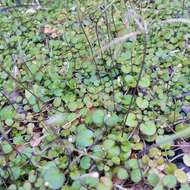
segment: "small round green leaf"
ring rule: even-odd
[[[11,118],[7,118],[5,121],[5,123],[7,126],[11,126],[14,122]]]
[[[126,169],[122,168],[119,168],[117,171],[117,177],[122,180],[126,180],[128,177],[128,171],[127,173]]]
[[[147,108],[149,104],[147,100],[140,97],[139,96],[136,100],[137,106],[141,109],[143,110]]]
[[[141,173],[139,169],[133,169],[131,172],[131,180],[136,183],[140,182],[141,180]]]
[[[168,174],[170,175],[165,175],[163,178],[163,182],[164,186],[168,187],[169,188],[174,188],[175,187],[177,183],[176,178],[174,175]]]
[[[148,178],[149,179],[147,179],[150,185],[154,186],[158,184],[160,180],[159,176],[156,174],[151,172],[150,174],[149,172]]]
[[[176,177],[178,182],[180,183],[184,183],[188,182],[188,178],[186,173],[181,169],[176,169],[174,173],[175,177]]]
[[[140,80],[139,85],[141,87],[146,88],[150,86],[150,77],[149,76],[145,76]]]
[[[87,129],[82,131],[81,131],[77,134],[76,141],[77,146],[81,147],[79,148],[84,148],[90,146],[93,142],[93,136],[94,136],[92,131]]]
[[[130,127],[136,127],[138,123],[136,119],[136,115],[133,113],[129,113],[129,114],[126,121],[126,125],[128,125]]]
[[[11,153],[10,152],[14,149],[12,147],[8,142],[4,141],[2,144],[2,149],[5,154]]]
[[[110,114],[108,115],[106,115],[104,119],[105,124],[110,127],[116,126],[117,125],[119,121],[119,117],[115,114],[111,114],[113,115]]]
[[[87,169],[91,166],[91,162],[90,164],[91,160],[88,156],[84,156],[80,161],[80,167],[83,169]]]
[[[53,102],[53,104],[55,107],[59,107],[61,105],[61,101],[62,101],[60,97],[56,97]]]
[[[156,132],[156,126],[154,122],[152,121],[148,121],[146,122],[141,124],[140,127],[140,131],[145,135],[150,136],[155,134]]]
[[[178,190],[190,190],[189,184],[185,183],[187,184],[181,184],[181,188]]]
[[[56,165],[52,162],[48,163],[47,164],[43,169],[42,173],[45,183],[45,185],[49,187],[51,189],[57,189],[61,188],[64,183],[65,179],[65,177],[59,170]]]
[[[101,126],[103,124],[104,120],[104,116],[105,114],[103,110],[97,110],[95,111],[94,111],[92,115],[92,119],[93,123],[94,123],[98,126]]]
[[[164,188],[162,184],[157,184],[154,188],[153,190],[164,190]]]

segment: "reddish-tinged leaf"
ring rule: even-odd
[[[43,33],[49,35],[53,38],[58,37],[59,36],[59,32],[55,29],[48,26],[44,26],[42,30]]]
[[[30,145],[33,147],[35,147],[39,145],[42,139],[42,137],[39,137],[41,136],[37,133],[35,133],[31,141],[30,140]]]

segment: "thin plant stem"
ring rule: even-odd
[[[109,70],[110,71],[110,75],[112,86],[113,93],[112,95],[114,106],[114,108],[116,108],[115,105],[116,107],[115,102],[115,94],[114,83],[112,74],[111,70],[113,69],[113,70],[116,76],[117,74],[115,70],[115,66],[113,57],[112,53],[111,48],[107,48],[109,49],[109,55],[111,59],[112,64]],[[107,32],[109,43],[111,42],[110,29],[109,20],[108,22],[107,10],[105,13],[105,17]]]
[[[83,33],[84,34],[89,46],[92,58],[96,68],[97,73],[98,71],[98,76],[101,83],[101,81],[100,73],[98,67],[98,66],[95,59],[93,51],[92,45],[85,31],[84,27],[80,18],[80,14],[79,10],[80,6],[79,8],[79,2],[77,1],[78,4],[77,9],[77,15],[79,23]]]
[[[6,95],[5,93],[0,91],[0,92],[6,99],[10,104],[13,109],[16,110],[16,109],[9,99]]]
[[[111,14],[112,20],[114,27],[115,31],[113,32],[116,32],[117,31],[114,17],[114,7],[112,5],[111,10]]]
[[[102,47],[101,46],[99,35],[98,30],[98,19],[95,23],[95,31],[98,44],[98,45],[100,49],[100,51]],[[107,68],[104,63],[103,66],[105,70],[108,74],[109,76],[109,73]],[[100,52],[100,53],[102,61],[104,60],[103,56],[103,52],[101,51]],[[106,88],[105,83],[103,83],[104,87],[104,90]]]
[[[21,82],[14,77],[13,77],[11,73],[5,69],[2,65],[2,63],[0,63],[0,69],[1,69],[9,76],[18,84],[31,94],[36,98],[38,102],[38,106],[39,106],[39,102],[44,103],[46,103],[44,101],[33,92]],[[52,109],[61,113],[65,113],[63,112],[58,109],[54,107],[52,107]]]
[[[0,63],[0,67],[7,75],[11,77],[14,81],[25,89],[36,98],[36,99],[41,101],[42,102],[44,101],[40,100],[41,99],[37,96],[35,95],[37,94],[35,94],[28,88],[19,81],[14,77],[13,77],[11,73],[5,69],[2,65],[2,63]]]
[[[176,156],[169,160],[169,162],[172,162],[179,158],[184,156],[184,153],[183,153],[176,155]]]
[[[132,95],[128,109],[126,114],[125,115],[123,122],[122,135],[124,134],[124,131],[126,123],[129,113],[130,113],[133,102],[135,99],[135,95],[137,91],[138,86],[142,75],[145,63],[146,56],[147,50],[147,33],[144,33],[144,44],[143,53],[143,57],[142,59],[140,71],[138,76],[135,88],[132,93]]]

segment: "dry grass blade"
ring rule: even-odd
[[[101,53],[102,51],[103,52],[109,48],[111,48],[116,45],[119,44],[123,43],[124,42],[128,39],[134,38],[135,37],[140,34],[148,33],[147,25],[145,21],[132,9],[130,9],[126,12],[128,13],[125,15],[124,23],[129,23],[133,21],[134,21],[134,22],[138,29],[137,31],[131,32],[127,34],[123,35],[125,36],[118,37],[114,39],[109,43],[105,45],[101,48]],[[99,54],[100,52],[96,53]]]
[[[177,19],[169,19],[162,21],[161,20],[161,24],[168,24],[177,23],[190,24],[190,19],[184,18],[181,18]]]
[[[143,33],[140,31],[134,31],[136,32],[132,32],[121,37],[116,38],[114,39],[108,44],[102,47],[101,51],[103,52],[109,48],[110,48],[120,43],[122,43],[126,41],[128,39],[130,39],[137,36],[138,35]],[[100,52],[96,53],[99,54],[99,53]]]

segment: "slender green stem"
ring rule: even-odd
[[[84,34],[90,48],[91,55],[96,68],[96,70],[98,73],[97,72],[100,82],[101,82],[100,72],[99,71],[98,66],[95,59],[93,51],[93,48],[91,43],[85,31],[84,27],[80,18],[80,14],[79,7],[80,9],[79,4],[79,2],[77,1],[78,4],[77,9],[77,14],[79,23],[83,33]]]
[[[110,68],[109,67],[111,81],[112,85],[113,94],[112,97],[113,95],[112,99],[113,97],[114,108],[116,108],[115,105],[116,107],[115,100],[115,95],[114,82],[111,70],[113,69],[113,70],[116,76],[117,74],[115,70],[115,66],[113,56],[111,49],[110,47],[109,49],[109,55],[111,59],[112,64]],[[110,26],[108,19],[107,12],[108,11],[105,11],[105,18],[107,30],[107,32],[109,43],[111,42]]]
[[[140,71],[137,79],[136,85],[132,93],[132,95],[128,109],[126,114],[125,115],[123,122],[122,135],[123,135],[125,128],[126,122],[129,114],[131,110],[131,108],[136,97],[135,96],[135,95],[137,91],[138,87],[143,71],[145,63],[146,56],[147,50],[147,35],[148,34],[144,33],[144,44],[143,53],[143,57],[142,59]]]
[[[18,84],[26,90],[36,98],[38,102],[38,106],[39,106],[39,102],[44,103],[46,103],[44,101],[33,92],[23,84],[21,83],[23,82],[21,82],[14,77],[13,77],[11,73],[5,69],[2,65],[2,63],[0,63],[0,69],[3,71],[9,76]],[[54,107],[52,107],[52,109],[61,113],[64,113],[58,109]]]
[[[38,100],[42,102],[44,102],[37,96],[35,95],[37,94],[35,94],[28,88],[19,81],[14,77],[13,77],[11,73],[5,69],[2,65],[2,63],[0,63],[0,68],[9,76],[16,82],[30,93]]]

